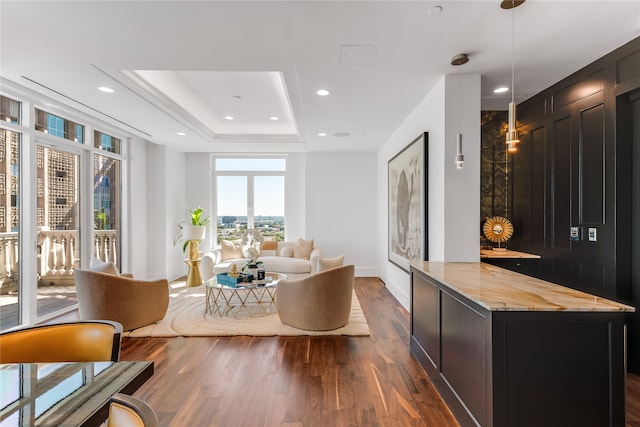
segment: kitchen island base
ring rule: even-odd
[[[497,308],[451,285],[412,265],[411,272],[411,351],[430,377],[461,426],[525,427],[530,426],[625,426],[625,334],[624,315],[631,307],[621,305],[597,310],[587,306],[582,310],[546,310],[535,304],[525,310],[518,306]],[[521,275],[488,265],[492,278],[499,271],[500,280],[523,280]],[[479,287],[480,294],[491,291],[489,284],[485,283]]]

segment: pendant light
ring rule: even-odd
[[[501,7],[504,9],[512,8],[512,63],[511,102],[509,103],[508,114],[508,130],[506,136],[506,140],[507,150],[509,153],[513,153],[517,151],[517,143],[519,143],[518,133],[516,127],[516,115],[515,92],[515,12],[515,8],[525,2],[512,0],[510,1],[502,1]]]

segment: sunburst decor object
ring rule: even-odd
[[[504,249],[500,247],[501,243],[505,242],[512,237],[514,229],[512,223],[507,218],[500,216],[494,216],[486,218],[483,228],[483,233],[488,240],[498,243],[498,249]]]

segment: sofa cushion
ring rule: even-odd
[[[271,250],[275,251],[277,248],[277,242],[275,241],[265,241],[261,243],[261,250]]]
[[[311,253],[313,249],[313,240],[298,239],[298,240],[293,250],[293,258],[299,258],[309,260]]]
[[[311,263],[307,260],[296,258],[291,258],[275,256],[266,256],[259,259],[263,261],[262,268],[267,271],[284,273],[301,274],[311,272]]]
[[[288,246],[281,248],[280,255],[282,257],[293,257],[293,248]]]
[[[245,257],[244,256],[242,248],[242,244],[241,240],[222,240],[221,247],[221,256],[223,261],[241,258]]]
[[[344,259],[344,255],[332,258],[319,258],[317,262],[317,268],[316,273],[327,270],[332,268],[341,267],[343,266]]]
[[[260,257],[267,256],[273,256],[277,255],[277,242],[275,241],[265,241],[260,244],[262,245],[261,246]]]
[[[90,271],[105,273],[115,275],[117,276],[120,275],[119,271],[115,265],[111,262],[105,262],[95,257],[90,260]]]

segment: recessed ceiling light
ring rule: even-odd
[[[177,132],[176,134],[180,136],[186,136],[186,133],[184,132]]]
[[[317,95],[324,96],[326,96],[330,94],[330,91],[325,89],[320,89],[316,91]]]
[[[327,133],[323,132],[321,132],[317,134],[318,136],[323,137],[327,136]]]
[[[104,86],[100,86],[102,87],[98,87],[98,91],[99,90],[105,93],[114,93],[114,90],[111,88]]]
[[[271,116],[269,119],[273,121],[275,121],[279,120],[279,117],[275,116]]]
[[[235,117],[231,116],[228,115],[224,117],[226,120],[234,120],[234,118]]]
[[[504,93],[508,91],[510,89],[507,87],[501,86],[503,87],[499,87],[495,89],[494,88],[494,93],[498,94],[500,93]]]
[[[340,137],[348,137],[350,134],[347,132],[338,132],[333,134],[335,135],[333,136]]]

